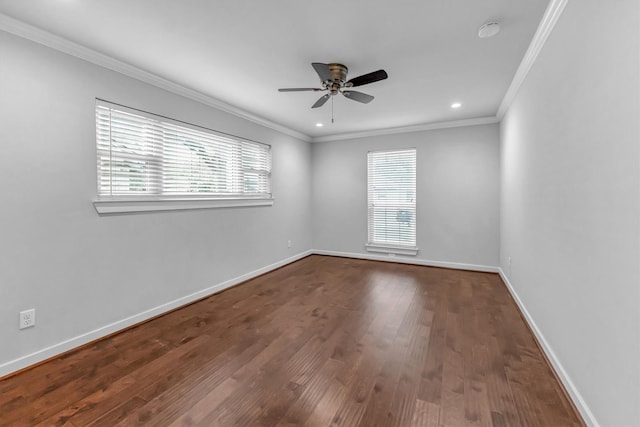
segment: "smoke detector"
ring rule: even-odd
[[[486,38],[494,36],[500,31],[500,27],[499,23],[494,21],[495,22],[488,22],[484,24],[479,28],[478,33],[478,37],[481,38]]]

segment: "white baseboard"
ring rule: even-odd
[[[366,254],[319,250],[309,250],[234,278],[161,305],[37,351],[13,360],[0,364],[0,378],[111,334],[172,310],[196,301],[253,278],[313,254],[421,265],[475,271],[498,273],[518,306],[559,378],[588,426],[593,427],[600,427],[595,417],[578,391],[542,333],[521,300],[502,269],[498,267],[459,263],[426,260],[397,256],[393,257],[381,255]]]
[[[333,256],[371,260],[419,265],[464,270],[485,272],[498,273],[498,267],[450,262],[418,259],[399,255],[395,256],[367,254],[342,252],[315,249],[311,251],[313,254]]]
[[[502,268],[498,268],[500,276],[518,306],[530,328],[533,332],[541,347],[552,366],[581,415],[583,419],[589,427],[599,427],[600,425],[582,397],[554,352],[528,311],[504,272]]]
[[[0,364],[0,378],[51,358],[78,347],[167,312],[196,301],[253,278],[298,260],[312,254],[312,250],[309,250],[234,278],[169,302],[96,329],[10,361]]]

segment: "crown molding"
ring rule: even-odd
[[[37,43],[127,76],[214,108],[247,120],[273,130],[289,135],[307,142],[311,142],[312,138],[305,134],[253,114],[212,97],[169,80],[79,44],[0,13],[0,30]]]
[[[307,142],[324,142],[366,137],[459,127],[499,123],[510,106],[569,0],[550,0],[549,5],[502,101],[495,116],[453,121],[423,124],[315,137],[310,136],[290,128],[258,116],[210,96],[184,86],[69,40],[0,13],[0,30],[10,33],[130,77],[247,120],[265,127],[294,137]]]
[[[484,117],[460,120],[413,125],[400,127],[386,128],[368,131],[355,132],[317,137],[312,138],[312,142],[325,142],[350,139],[386,135],[406,133],[432,130],[479,125],[493,124],[498,123],[499,119],[493,116]]]
[[[569,0],[551,0],[548,5],[544,15],[528,48],[502,101],[498,109],[496,116],[501,121],[507,110],[514,100],[525,79],[561,15],[568,1]]]

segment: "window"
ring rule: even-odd
[[[108,213],[145,210],[188,209],[201,207],[263,205],[272,204],[270,185],[271,153],[268,145],[232,136],[99,100],[96,105],[96,129],[98,200],[94,203],[99,212]],[[171,202],[179,202],[170,208]]]
[[[368,242],[367,249],[371,251],[413,255],[417,255],[416,240],[416,149],[404,149],[389,151],[376,151],[368,153]]]

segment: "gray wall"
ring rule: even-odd
[[[501,125],[501,266],[544,338],[600,425],[605,426],[640,426],[640,352],[639,348],[640,276],[639,226],[640,170],[640,113],[639,2],[635,0],[608,1],[570,1]]]
[[[310,149],[309,144],[31,42],[0,32],[0,141],[3,147],[0,159],[0,193],[2,198],[0,254],[0,365],[191,294],[291,257],[311,248],[310,197]],[[98,217],[91,202],[96,197],[95,101],[97,97],[271,144],[273,148],[273,193],[276,200],[273,207],[222,209]],[[36,307],[37,327],[18,331],[18,311]],[[287,249],[287,240],[292,240],[293,248]]]
[[[364,246],[367,242],[367,152],[372,150],[417,147],[417,242],[420,252],[413,260],[462,264],[494,267],[498,265],[499,243],[499,125],[483,125],[316,143],[312,147],[313,171],[313,249],[354,254],[367,254]]]
[[[0,31],[0,143],[0,193],[2,197],[0,251],[0,369],[3,364],[119,322],[261,268],[278,263],[311,249],[366,255],[366,154],[369,150],[412,147],[418,148],[418,254],[417,261],[483,266],[501,266],[550,352],[597,420],[603,427],[640,425],[640,149],[640,61],[638,1],[571,0],[500,126],[486,125],[309,144]],[[102,98],[272,144],[274,206],[98,217],[90,202],[95,196],[94,97]],[[34,307],[38,310],[36,328],[18,332],[18,311]]]

